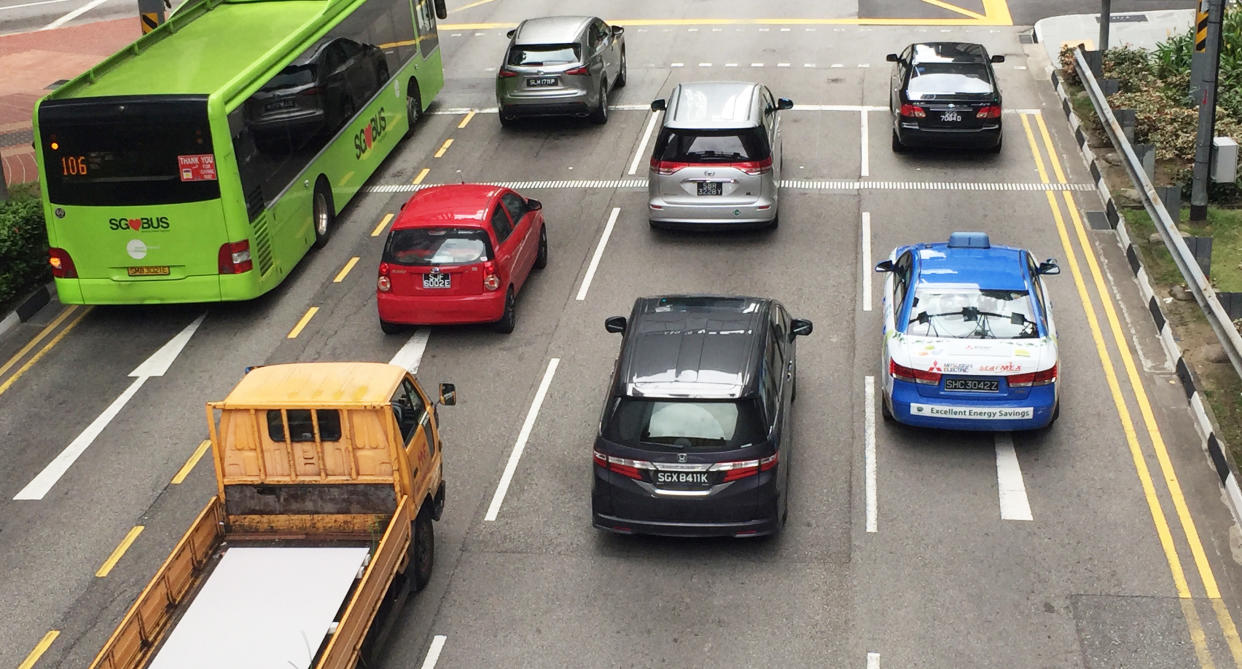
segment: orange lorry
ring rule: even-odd
[[[433,521],[441,518],[445,497],[437,406],[456,404],[453,384],[440,384],[438,399],[427,396],[413,375],[398,366],[380,363],[298,363],[253,367],[223,401],[206,404],[217,490],[119,624],[91,666],[100,669],[225,667],[346,668],[369,662],[393,618],[410,591],[420,589],[429,581],[434,557]]]

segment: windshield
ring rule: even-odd
[[[384,249],[383,261],[391,263],[412,266],[445,265],[460,265],[486,261],[491,258],[490,243],[486,232],[476,228],[418,228],[393,230]]]
[[[674,129],[663,129],[658,139],[656,153],[658,160],[674,162],[703,163],[749,161],[763,160],[769,157],[766,139],[760,128],[720,131],[709,131]]]
[[[579,51],[577,45],[541,45],[537,46],[516,46],[510,49],[507,64],[517,66],[528,66],[557,65],[574,63],[579,60]]]
[[[941,63],[932,62],[915,64],[912,68],[907,88],[909,94],[948,94],[952,93],[975,94],[987,94],[993,91],[986,66],[980,63]]]
[[[605,428],[605,438],[630,445],[649,445],[664,446],[676,449],[707,449],[737,448],[761,441],[765,436],[761,412],[755,400],[659,400],[620,398],[617,403]]]
[[[1027,291],[992,290],[972,288],[931,286],[923,285],[916,290],[906,328],[906,334],[947,338],[1004,339],[1035,338],[1039,336],[1031,300]]]
[[[47,101],[39,107],[39,135],[50,202],[67,205],[141,205],[197,202],[220,197],[205,97],[144,96],[128,98],[98,98],[81,100]]]
[[[316,74],[315,65],[311,64],[304,65],[289,65],[262,86],[262,91],[276,91],[314,83]]]

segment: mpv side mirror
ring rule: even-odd
[[[625,317],[620,316],[610,317],[605,319],[605,328],[608,333],[624,333],[627,326],[627,321]]]
[[[454,406],[456,403],[456,396],[455,385],[451,383],[441,383],[439,386],[439,395],[440,393],[439,403],[445,406]]]
[[[994,55],[990,57],[992,63],[1001,63],[1005,62],[1005,55]]]
[[[511,29],[505,33],[507,38],[512,39],[516,31],[516,29]]]
[[[652,111],[664,111],[666,108],[666,101],[663,99],[659,99],[652,101],[650,107]]]
[[[1049,258],[1043,262],[1038,266],[1037,273],[1041,275],[1059,275],[1061,270],[1055,259]]]
[[[777,110],[787,110],[791,109],[794,105],[793,101],[788,98],[778,98],[777,103]]]
[[[528,211],[538,211],[542,209],[542,205],[541,201],[531,198],[533,199],[527,199],[526,204]]]
[[[886,55],[886,62],[900,62],[898,55],[894,53],[890,53]]]
[[[810,320],[802,319],[793,319],[791,323],[791,340],[797,336],[806,336],[811,334],[813,330],[813,324]]]
[[[612,26],[611,29],[613,37],[618,37],[624,35],[624,27],[620,26]]]
[[[892,260],[888,259],[881,261],[874,266],[874,271],[882,273],[886,272],[890,272],[894,271],[894,266]]]

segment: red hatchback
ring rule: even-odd
[[[540,201],[524,198],[510,189],[489,185],[461,184],[421,189],[407,201],[386,240],[377,283],[378,312],[382,331],[395,334],[403,325],[493,323],[499,332],[510,333],[515,325],[515,300],[533,268],[545,268],[547,261],[547,239]]]

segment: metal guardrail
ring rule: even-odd
[[[1150,216],[1195,299],[1218,338],[1236,373],[1242,378],[1242,338],[1216,296],[1216,292],[1203,272],[1163,204],[1130,143],[1125,136],[1087,62],[1081,45],[1074,50],[1075,63],[1079,77],[1088,93],[1097,115],[1114,146],[1122,152],[1124,165],[1139,193],[1144,206]]]

